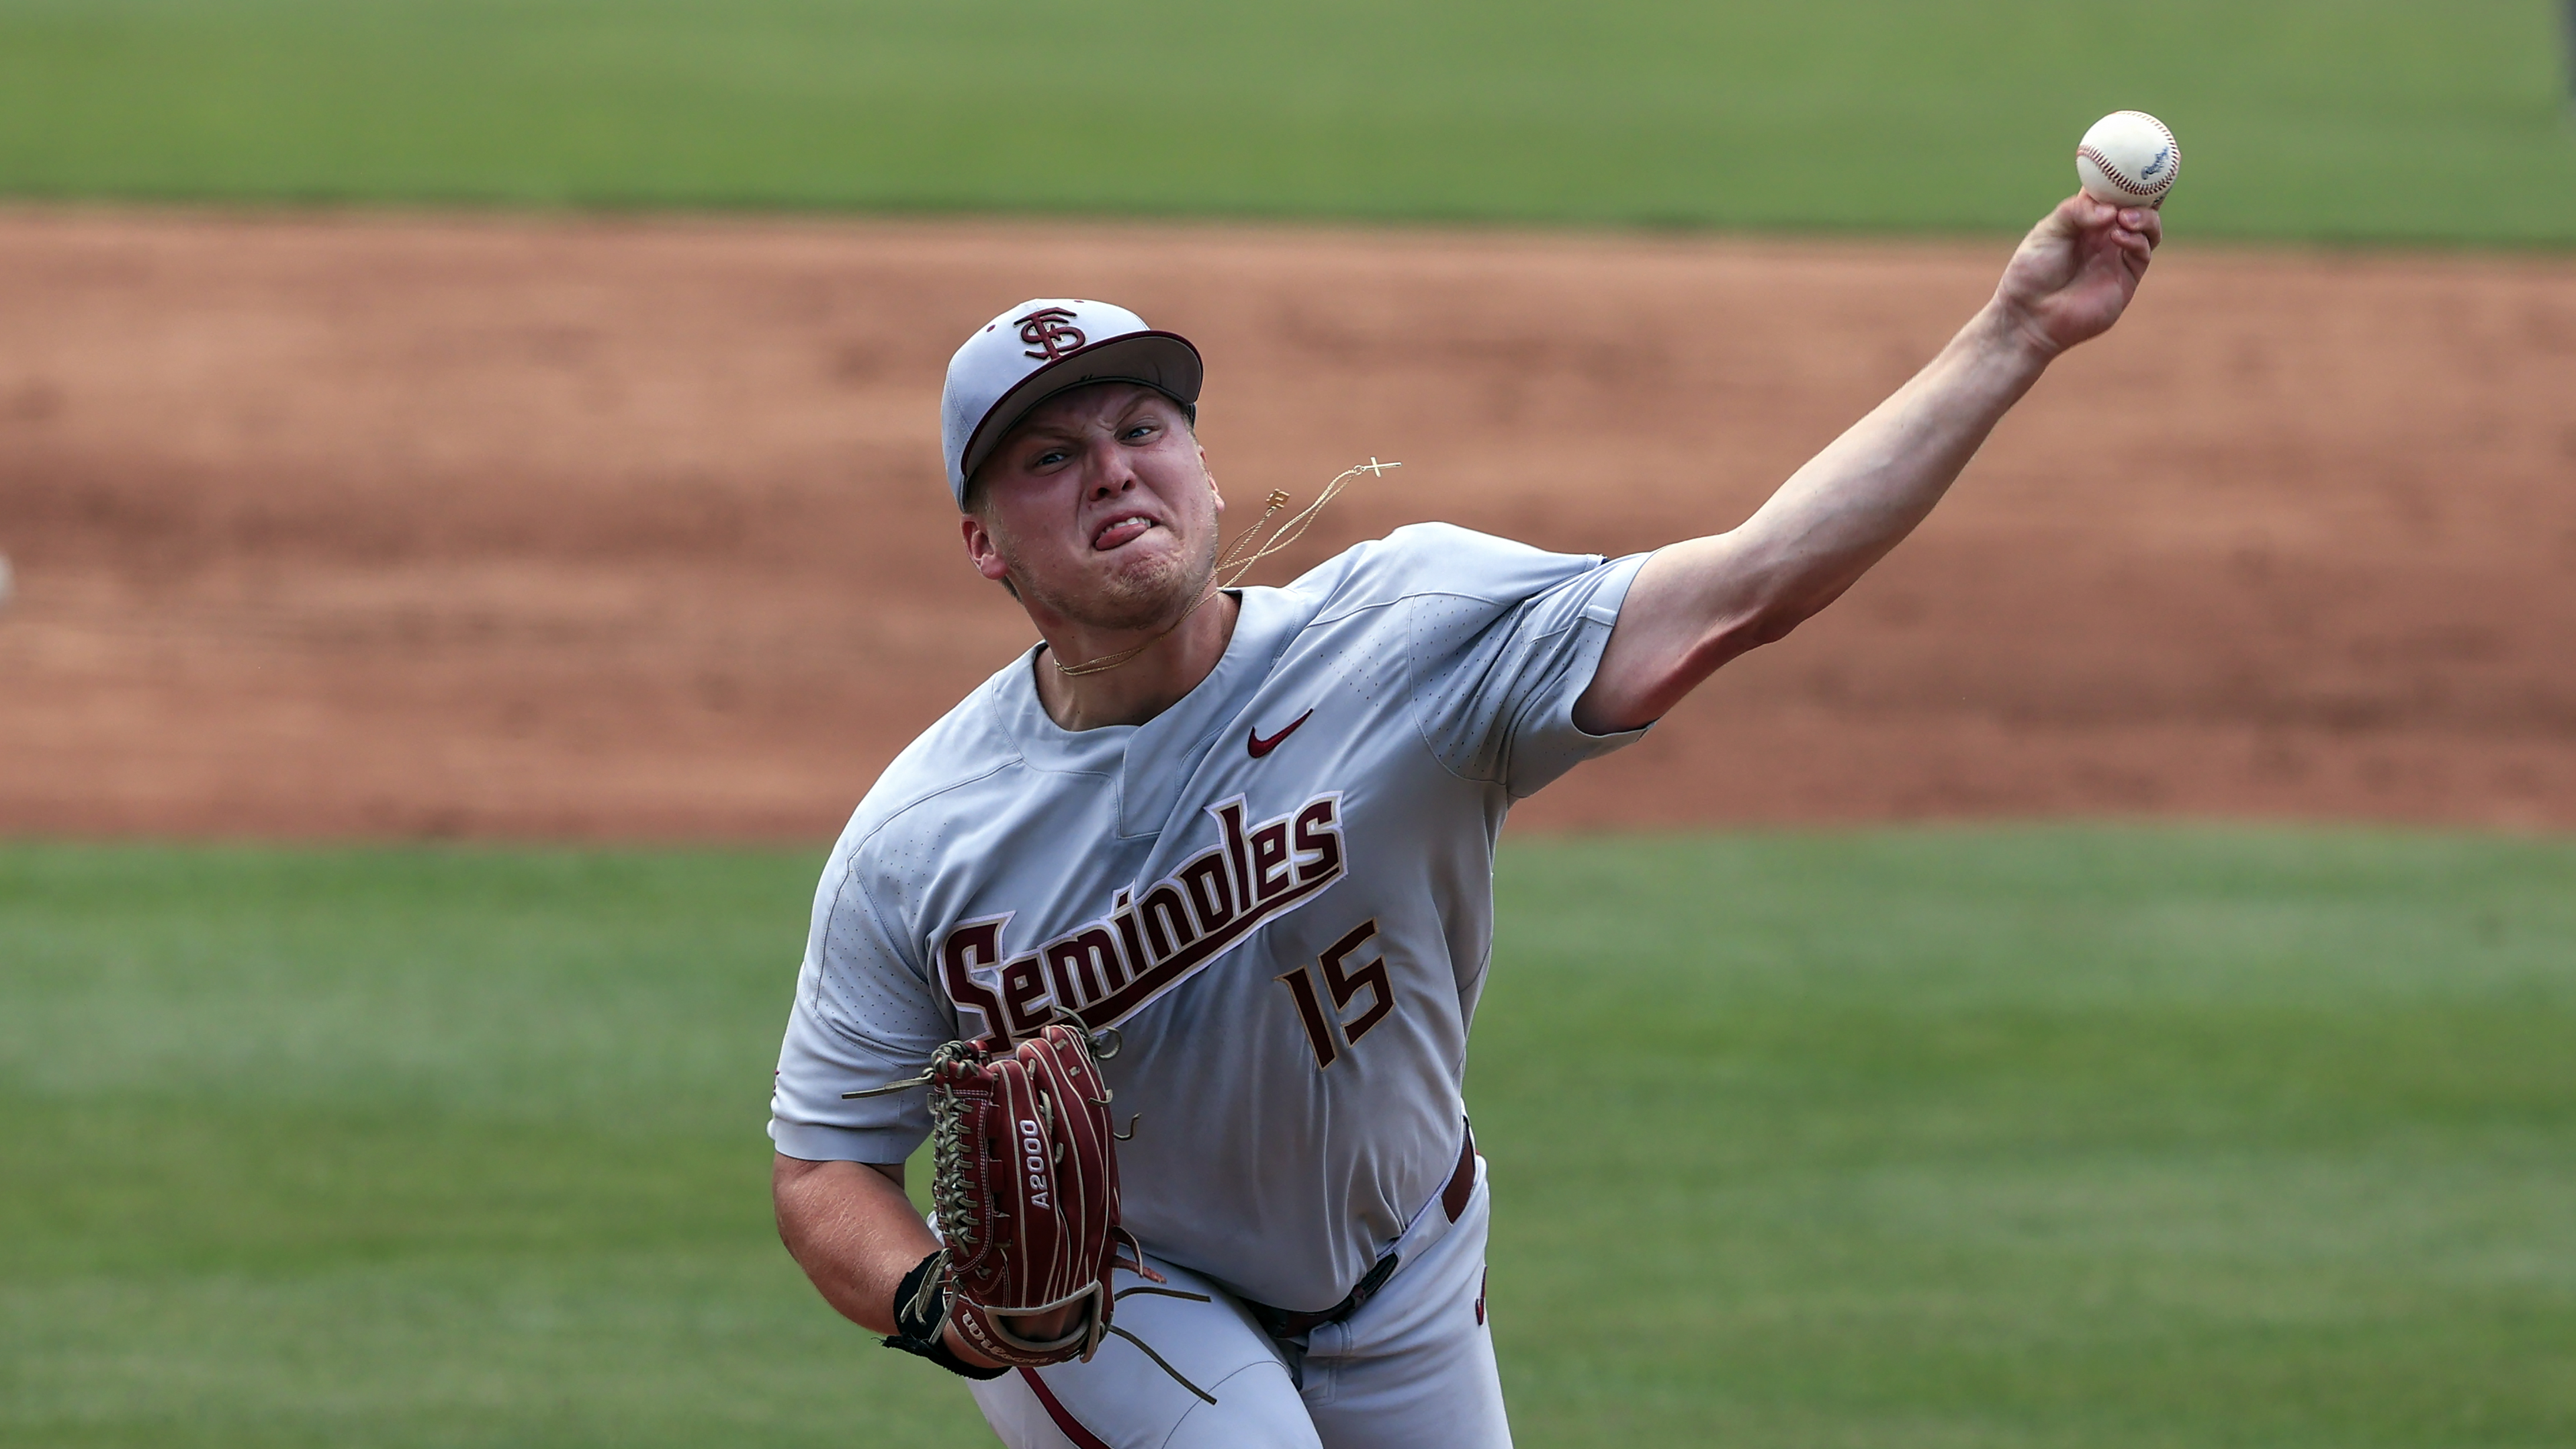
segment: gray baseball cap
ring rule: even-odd
[[[1108,303],[1079,299],[1032,299],[995,317],[957,349],[948,367],[942,401],[943,448],[952,495],[963,510],[967,482],[1007,432],[1034,408],[1055,394],[1092,383],[1119,381],[1152,387],[1194,409],[1203,382],[1204,366],[1195,346],[1176,334],[1153,330],[1135,313]]]

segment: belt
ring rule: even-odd
[[[1246,1299],[1242,1303],[1270,1337],[1286,1340],[1350,1318],[1369,1302],[1392,1276],[1401,1263],[1399,1249],[1392,1248],[1383,1254],[1344,1300],[1328,1309],[1295,1313]],[[1467,1208],[1474,1187],[1476,1154],[1471,1128],[1467,1130],[1456,1168],[1437,1201],[1448,1223],[1454,1224]]]

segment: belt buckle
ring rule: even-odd
[[[1248,1300],[1244,1304],[1270,1337],[1280,1339],[1294,1338],[1318,1328],[1341,1322],[1357,1313],[1383,1286],[1400,1264],[1399,1256],[1391,1251],[1379,1259],[1369,1272],[1342,1302],[1324,1311],[1290,1312]]]
[[[1347,1320],[1368,1303],[1400,1266],[1400,1255],[1392,1248],[1380,1258],[1341,1303],[1322,1311],[1290,1312],[1247,1299],[1241,1300],[1266,1332],[1275,1339],[1289,1339],[1321,1327]],[[1461,1216],[1473,1189],[1476,1152],[1471,1127],[1465,1130],[1459,1161],[1449,1183],[1432,1205],[1442,1209],[1452,1224]]]

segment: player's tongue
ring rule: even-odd
[[[1098,552],[1114,549],[1141,536],[1155,526],[1154,520],[1141,514],[1129,514],[1113,518],[1102,526],[1094,535],[1093,546]]]

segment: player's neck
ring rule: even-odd
[[[1221,592],[1127,662],[1101,672],[1069,676],[1058,671],[1055,660],[1090,660],[1110,656],[1144,642],[1150,634],[1106,636],[1058,621],[1037,620],[1048,647],[1033,663],[1039,700],[1052,720],[1063,729],[1078,731],[1108,726],[1144,724],[1184,697],[1213,671],[1229,644],[1238,611],[1236,595]]]

